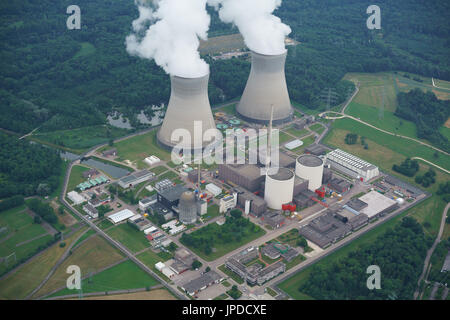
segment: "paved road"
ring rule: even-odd
[[[143,263],[131,252],[124,246],[120,243],[112,238],[83,215],[81,214],[74,208],[65,200],[65,195],[67,191],[67,186],[70,175],[71,170],[74,163],[71,163],[67,169],[66,176],[64,182],[64,186],[60,196],[61,201],[67,209],[71,210],[73,212],[87,224],[90,228],[94,230],[106,240],[125,254],[128,258],[134,262],[142,269],[152,276],[165,286],[171,292],[181,299],[186,300],[188,298],[178,290],[170,285],[158,275],[149,268]]]
[[[418,281],[418,287],[414,294],[414,299],[416,300],[419,294],[420,284],[424,277],[428,268],[429,262],[434,251],[436,247],[439,243],[441,239],[444,229],[446,221],[447,214],[450,207],[450,203],[448,203],[445,208],[442,215],[440,228],[437,236],[431,248],[428,250],[424,265],[423,271]]]
[[[443,168],[429,161],[419,157],[414,157],[410,159],[415,160],[419,160],[425,162],[430,165],[431,165],[447,173],[448,174],[450,174],[450,171]]]

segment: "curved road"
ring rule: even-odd
[[[420,284],[424,277],[428,268],[429,262],[434,251],[436,247],[439,243],[441,239],[444,229],[446,221],[447,214],[450,207],[450,203],[448,203],[445,208],[442,215],[440,228],[437,236],[431,248],[428,250],[424,265],[423,271],[418,281],[418,287],[414,294],[414,300],[416,300],[419,294]]]

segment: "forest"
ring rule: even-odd
[[[450,100],[438,100],[433,92],[424,92],[418,88],[405,93],[401,92],[397,95],[398,106],[395,112],[395,115],[415,123],[417,127],[417,137],[428,140],[434,143],[446,151],[450,153],[450,143],[448,139],[439,132],[439,128],[445,123],[450,116]]]
[[[432,239],[427,239],[420,224],[411,217],[406,217],[398,224],[381,235],[374,241],[350,253],[341,259],[329,265],[314,267],[304,283],[299,287],[299,291],[303,292],[316,299],[343,299],[360,300],[365,299],[376,300],[381,299],[385,300],[390,299],[406,300],[412,299],[418,279],[421,273],[428,246],[431,245]],[[369,290],[366,285],[368,276],[366,269],[371,265],[376,265],[380,267],[381,275],[381,289]]]
[[[152,105],[167,104],[170,92],[170,78],[154,62],[129,56],[125,49],[124,40],[131,30],[131,23],[139,14],[133,0],[80,0],[76,2],[82,11],[82,30],[67,30],[66,25],[68,1],[51,1],[11,0],[0,3],[0,26],[2,37],[0,52],[0,113],[0,127],[17,132],[28,132],[37,127],[43,132],[83,127],[105,123],[107,114],[117,109],[133,120],[136,114]],[[378,1],[382,11],[382,30],[368,30],[366,26],[366,9],[372,3],[356,0],[284,0],[276,14],[293,29],[290,36],[301,44],[289,48],[286,75],[291,99],[312,109],[323,106],[323,92],[331,88],[338,96],[337,105],[353,91],[353,84],[340,79],[348,72],[373,72],[391,70],[400,70],[450,80],[448,47],[449,21],[446,14],[449,10],[449,2],[425,2],[418,0]],[[210,96],[212,105],[240,97],[245,85],[250,67],[249,61],[238,59],[214,61],[209,57],[204,57],[211,65]],[[210,36],[237,33],[237,28],[220,22],[215,12],[209,8],[212,18]]]
[[[0,198],[9,197],[15,195],[19,195],[30,196],[38,194],[42,196],[47,195],[57,188],[60,182],[59,177],[61,173],[62,160],[56,151],[41,146],[36,144],[32,144],[26,140],[19,140],[15,137],[0,133]]]

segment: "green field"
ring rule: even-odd
[[[335,120],[333,127],[322,142],[345,150],[350,148],[354,149],[356,145],[350,146],[346,145],[344,141],[345,135],[341,139],[342,133],[347,132],[357,133],[359,136],[363,136],[379,145],[391,150],[406,157],[420,157],[437,164],[448,170],[450,169],[450,156],[439,153],[437,160],[434,156],[435,151],[428,147],[415,142],[398,137],[392,136],[367,126],[354,120],[346,118],[346,119]],[[385,160],[384,158],[378,156],[373,162],[382,167]],[[369,150],[373,149],[369,142]]]
[[[151,246],[146,238],[145,239],[144,233],[135,229],[127,223],[123,223],[113,228],[107,230],[106,233],[129,249],[131,251],[135,253],[147,248]]]
[[[94,275],[86,279],[82,280],[82,289],[83,293],[101,292],[122,290],[143,288],[155,286],[159,282],[140,268],[136,264],[130,260],[128,260]],[[78,294],[77,290],[64,289],[50,296],[52,297],[62,296],[65,295]]]
[[[96,49],[94,45],[88,42],[82,42],[81,45],[80,51],[76,53],[74,57],[75,59],[80,57],[84,57],[92,54],[96,52]]]
[[[315,124],[309,127],[309,129],[319,134],[320,135],[325,129],[326,128],[322,125],[318,123]]]
[[[303,142],[303,145],[292,150],[289,150],[299,155],[303,154],[305,148],[307,148],[307,147],[315,142],[315,138],[314,135],[311,135],[303,139],[300,140]]]
[[[32,136],[39,140],[45,141],[55,145],[71,149],[78,152],[82,152],[94,146],[101,144],[106,143],[111,139],[115,139],[129,134],[128,130],[118,128],[104,125],[97,126],[93,126],[76,129],[41,133],[42,132],[37,132]]]
[[[202,217],[204,221],[208,221],[216,217],[221,215],[221,213],[219,211],[219,206],[215,204],[210,206],[207,209],[207,213]]]
[[[292,127],[288,127],[290,128],[283,130],[286,132],[298,138],[299,138],[306,135],[310,133],[307,129],[298,130]]]
[[[140,135],[115,143],[114,145],[117,149],[118,158],[117,161],[121,161],[128,160],[134,163],[138,163],[147,157],[154,155],[158,157],[162,160],[166,161],[170,159],[170,153],[164,150],[157,145],[156,130],[153,130],[145,134]]]
[[[4,228],[8,228],[0,234],[0,257],[5,257],[15,253],[17,262],[30,256],[28,255],[35,253],[40,246],[44,246],[49,241],[53,239],[41,225],[33,223],[33,218],[27,214],[25,206],[24,205],[0,213],[0,229]],[[0,263],[0,273],[7,269],[7,264],[3,263]],[[14,264],[14,258],[9,260],[9,265]]]
[[[167,171],[168,170],[167,167],[163,166],[159,166],[152,168],[150,171],[154,173],[156,175],[158,175]]]
[[[148,267],[162,278],[166,280],[166,276],[156,269],[155,264],[159,262],[164,262],[168,260],[169,259],[163,259],[161,256],[149,249],[137,255],[137,258]],[[167,258],[169,257],[164,257]]]
[[[76,187],[81,183],[87,180],[82,176],[83,172],[85,172],[89,170],[89,168],[87,167],[82,166],[78,165],[74,165],[72,168],[70,175],[69,180],[67,187],[67,191],[69,192],[75,190]]]

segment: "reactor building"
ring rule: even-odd
[[[175,76],[171,76],[171,95],[163,123],[157,134],[158,142],[167,149],[171,149],[177,145],[183,148],[197,149],[205,147],[211,141],[203,141],[203,135],[207,129],[216,129],[215,122],[212,113],[208,95],[208,88],[209,74],[198,78],[186,78]],[[174,133],[178,129],[186,129],[190,134],[192,139],[185,141]],[[201,127],[195,127],[196,122],[201,123]]]
[[[295,176],[293,172],[286,168],[278,168],[276,173],[271,174],[270,171],[266,174],[265,187],[264,198],[269,208],[277,210],[281,210],[283,205],[292,202],[293,198]]]
[[[179,219],[182,223],[186,225],[195,223],[197,219],[197,203],[196,198],[194,192],[190,191],[187,191],[183,192],[180,198],[178,207],[179,213]]]
[[[271,110],[273,105],[273,122],[275,125],[291,120],[293,115],[293,111],[288,92],[285,76],[285,64],[287,51],[280,55],[264,55],[252,51],[252,64],[250,74],[244,91],[241,99],[236,108],[240,117],[249,122],[265,124],[269,124],[271,117]]]
[[[313,192],[321,187],[322,183],[323,174],[324,168],[324,163],[322,159],[315,155],[305,154],[297,158],[295,171],[297,176],[303,179],[308,180],[308,189]]]

